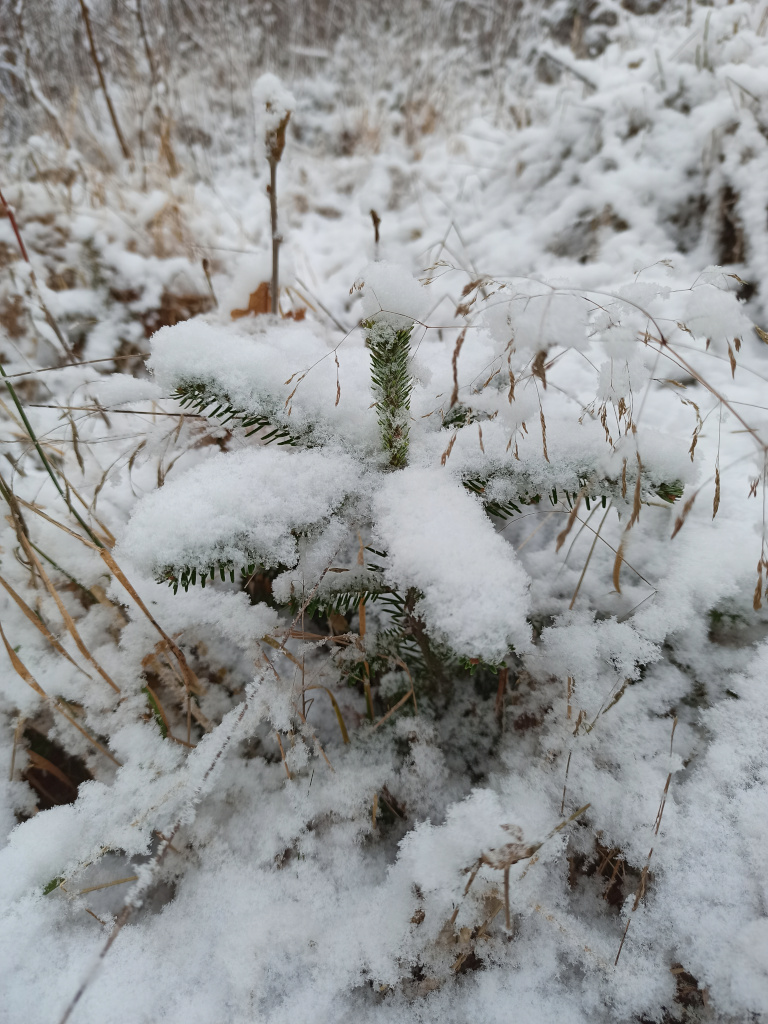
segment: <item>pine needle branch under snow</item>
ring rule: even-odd
[[[234,406],[228,396],[214,392],[208,383],[202,381],[194,382],[190,381],[179,384],[171,396],[185,409],[190,408],[207,417],[221,420],[222,426],[232,423],[246,430],[246,438],[268,428],[267,433],[261,435],[260,439],[265,445],[275,441],[280,445],[297,445],[297,439],[284,427],[275,425],[270,417],[264,414],[253,414]]]
[[[409,416],[412,379],[409,369],[411,329],[395,329],[385,321],[367,321],[364,325],[371,354],[371,379],[381,433],[382,446],[389,456],[389,465],[393,468],[401,468],[407,464],[409,443]]]

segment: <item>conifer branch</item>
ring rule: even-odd
[[[409,370],[410,340],[412,328],[396,330],[387,323],[380,321],[366,321],[363,325],[368,331],[367,341],[371,352],[372,383],[381,435],[382,448],[388,453],[390,468],[402,468],[407,464],[409,443],[409,421],[410,399],[413,383]]]
[[[273,428],[259,439],[266,444],[277,441],[278,445],[297,445],[297,438],[285,428],[274,424],[273,419],[264,413],[251,413],[233,406],[227,394],[215,393],[205,381],[189,381],[178,385],[171,396],[185,409],[194,409],[197,413],[212,418],[220,419],[224,425],[234,420],[236,425],[246,430],[246,437],[268,427]]]

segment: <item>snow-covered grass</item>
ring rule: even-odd
[[[5,981],[0,1020],[239,1022],[740,1022],[768,1016],[768,898],[762,854],[768,822],[766,552],[768,180],[768,8],[759,3],[576,8],[470,4],[322,5],[245,6],[143,2],[119,10],[88,4],[106,83],[131,159],[123,159],[75,7],[50,7],[80,48],[78,61],[24,5],[0,3],[14,29],[0,67],[4,107],[0,218],[0,356],[7,383],[0,407],[0,765],[0,961]],[[277,315],[269,314],[274,224],[267,188],[275,139],[291,110],[276,187],[281,280]]]

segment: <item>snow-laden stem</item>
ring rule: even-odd
[[[276,186],[278,157],[271,156],[269,161],[270,169],[270,180],[269,190],[271,222],[272,252],[271,305],[271,312],[276,315],[278,311],[279,281],[279,251],[281,240],[278,230],[278,219]]]
[[[272,249],[271,311],[275,316],[279,311],[279,250],[282,239],[278,231],[277,186],[277,166],[281,160],[285,145],[287,128],[291,115],[291,109],[285,105],[289,97],[275,94],[269,94],[265,105],[267,114],[270,119],[267,126],[265,141],[270,173],[270,182],[268,189],[270,205]]]

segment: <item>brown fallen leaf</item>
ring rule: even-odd
[[[231,311],[231,319],[238,319],[252,314],[256,316],[271,313],[271,290],[269,282],[261,282],[255,291],[250,294],[247,309],[235,309]],[[282,313],[283,318],[298,321],[304,320],[306,315],[306,308],[302,307]]]
[[[255,291],[250,294],[247,309],[236,309],[231,311],[231,315],[232,319],[239,319],[253,313],[254,315],[267,314],[271,312],[271,305],[270,286],[268,282],[261,282]]]

